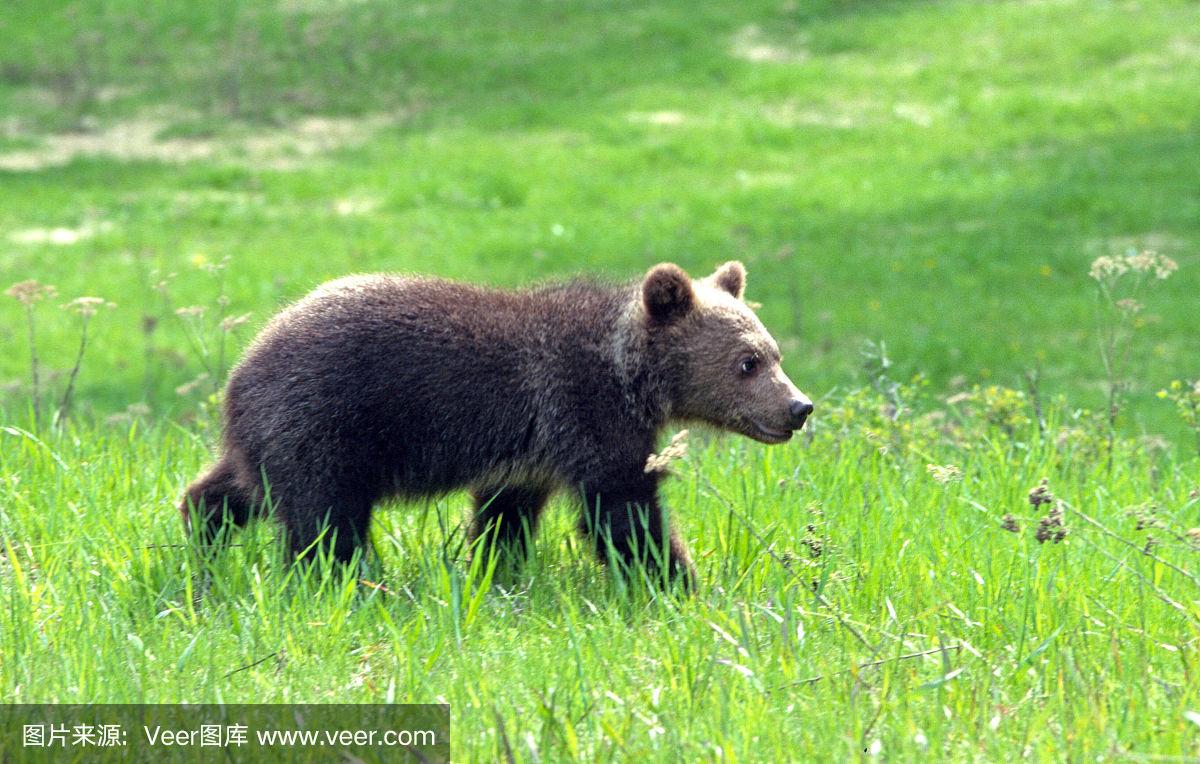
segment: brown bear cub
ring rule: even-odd
[[[581,528],[604,560],[610,550],[620,559],[694,580],[686,548],[667,523],[658,499],[659,473],[645,469],[657,437],[669,422],[700,422],[768,443],[786,442],[813,411],[812,404],[781,371],[778,345],[742,299],[746,274],[740,262],[729,262],[705,279],[693,280],[676,264],[655,265],[638,284],[607,285],[578,281],[513,293],[440,280],[389,275],[352,276],[327,283],[275,317],[255,340],[229,379],[225,397],[223,451],[220,461],[188,488],[180,511],[211,539],[226,519],[243,526],[269,493],[268,507],[283,524],[293,553],[306,554],[321,539],[339,560],[348,560],[367,535],[373,505],[388,497],[423,497],[468,487],[476,502],[472,539],[488,534],[479,550],[503,547],[522,551],[549,496],[560,488],[577,494],[582,508]]]

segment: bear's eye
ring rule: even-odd
[[[752,356],[745,359],[741,362],[740,369],[742,375],[747,376],[754,374],[758,366],[758,359],[756,356]]]

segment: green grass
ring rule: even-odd
[[[521,759],[617,759],[843,760],[878,745],[890,760],[936,754],[957,759],[1100,758],[1139,754],[1195,755],[1198,729],[1184,714],[1200,707],[1200,685],[1195,680],[1200,601],[1194,573],[1200,548],[1182,535],[1200,512],[1197,460],[1178,462],[1121,447],[1110,473],[1090,440],[1039,438],[1031,425],[1012,437],[968,414],[956,431],[937,418],[906,413],[893,423],[880,415],[878,399],[861,395],[834,409],[803,445],[770,449],[727,438],[699,445],[668,484],[667,498],[697,557],[703,585],[696,598],[679,601],[612,578],[586,555],[565,502],[555,506],[530,565],[489,573],[457,557],[462,496],[380,513],[374,531],[375,555],[355,571],[288,567],[266,527],[234,537],[238,545],[208,565],[188,554],[173,505],[180,487],[207,457],[203,438],[165,423],[80,428],[43,440],[9,427],[0,442],[3,608],[0,612],[0,686],[11,701],[447,702],[453,707],[455,759],[500,758],[497,713]],[[1047,508],[1030,508],[1024,495],[1042,476],[1067,505],[1065,542],[1038,544],[1034,530]],[[938,484],[926,463],[960,465],[962,481]],[[1157,524],[1139,532],[1135,516],[1153,512]],[[1005,513],[1016,515],[1019,534],[1001,528]],[[1106,533],[1075,514],[1076,509],[1103,523]],[[385,585],[385,591],[358,584],[357,577]]]
[[[12,298],[0,306],[0,693],[29,701],[450,701],[456,760],[503,756],[498,713],[517,758],[797,760],[846,758],[874,749],[896,760],[938,753],[958,759],[1197,755],[1200,592],[1186,530],[1200,525],[1195,440],[1169,403],[1153,396],[1172,379],[1200,376],[1200,188],[1200,6],[1186,2],[1056,2],[426,3],[349,2],[53,3],[10,0],[0,12],[0,287],[32,278],[59,288],[35,313],[46,419],[61,395],[78,343],[79,319],[57,305],[82,294],[118,303],[94,318],[68,426],[33,432],[25,312]],[[489,577],[441,554],[466,502],[459,496],[382,514],[364,571],[291,570],[263,527],[209,566],[188,555],[173,505],[217,438],[209,396],[252,332],[279,306],[325,279],[358,270],[418,271],[506,286],[585,271],[627,279],[666,259],[700,274],[733,257],[749,266],[749,295],[785,349],[787,372],[819,402],[810,440],[772,449],[732,439],[699,442],[667,493],[702,570],[701,593],[682,603],[616,582],[585,556],[565,507],[554,512],[531,566]],[[1104,422],[1075,408],[1103,409],[1105,386],[1092,259],[1151,248],[1179,261],[1179,271],[1143,295],[1114,453],[1106,455]],[[922,373],[931,386],[892,422],[863,387],[863,341],[885,341],[896,380]],[[1068,505],[1066,542],[1038,544],[1026,493],[1042,476]],[[985,386],[1019,387],[1035,367],[1050,423],[1039,433],[1031,399]],[[964,480],[938,484],[926,464],[956,464]],[[1153,507],[1161,525],[1140,530],[1131,514]],[[219,319],[247,314],[248,324],[222,333]],[[1142,436],[1161,436],[1173,447],[1156,452]],[[1000,528],[1008,512],[1023,526],[1017,535]],[[200,319],[174,314],[189,305],[206,306]]]

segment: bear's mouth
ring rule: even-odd
[[[788,441],[793,436],[793,431],[768,427],[758,422],[751,420],[750,424],[752,428],[748,435],[758,441],[769,444],[775,444]]]

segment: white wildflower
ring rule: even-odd
[[[74,299],[62,306],[65,309],[73,311],[84,317],[90,317],[95,315],[101,307],[116,308],[115,304],[98,297],[83,296]]]
[[[1124,258],[1108,256],[1101,256],[1093,261],[1089,273],[1090,277],[1097,281],[1104,281],[1124,274],[1129,269]]]

